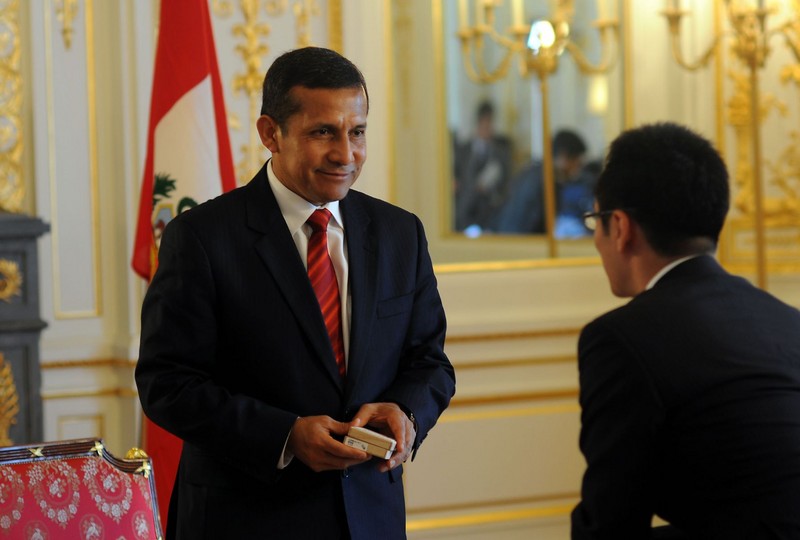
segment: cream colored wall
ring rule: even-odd
[[[132,375],[138,345],[139,311],[144,286],[129,268],[148,113],[158,0],[79,0],[72,47],[65,49],[54,0],[32,0],[23,4],[29,48],[23,55],[32,75],[24,93],[30,110],[28,189],[36,213],[52,225],[52,233],[40,240],[42,312],[50,327],[41,336],[46,439],[102,435],[113,452],[120,454],[137,442],[139,415]],[[449,321],[447,350],[457,370],[458,388],[453,403],[407,470],[409,534],[413,538],[567,538],[568,514],[578,497],[583,461],[577,449],[579,417],[575,347],[580,328],[593,317],[620,303],[609,294],[602,269],[595,260],[573,265],[518,264],[460,271],[439,266],[438,278]],[[395,33],[387,0],[343,0],[343,51],[363,69],[370,86],[369,159],[357,187],[377,196],[403,200],[422,216],[433,245],[442,234],[436,200],[408,186],[420,180],[438,186],[444,166],[435,122],[441,115],[433,84],[434,58],[424,52],[431,43],[431,1],[402,0],[418,30],[413,60],[429,77],[398,80],[389,69],[391,38]],[[713,73],[688,74],[673,64],[667,45],[666,25],[658,14],[662,1],[630,1],[634,123],[666,119],[688,123],[713,138],[717,131]],[[235,19],[214,16],[218,55],[226,79],[242,65],[233,52],[235,40],[229,30]],[[267,39],[271,57],[293,44],[290,24],[281,23]],[[781,294],[800,305],[800,291],[792,278],[776,278],[771,285]],[[707,41],[702,18],[698,18],[684,45],[699,52]],[[400,118],[396,90],[406,84],[413,113]],[[242,96],[234,95],[225,82],[229,109],[242,111]],[[231,131],[235,142],[247,136],[247,114],[240,114],[241,129]]]

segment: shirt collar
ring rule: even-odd
[[[654,287],[659,280],[671,270],[680,264],[686,261],[697,257],[702,254],[696,254],[677,259],[673,261],[666,265],[653,276],[647,285],[645,290],[648,290]]]
[[[282,214],[292,235],[301,230],[303,226],[314,211],[319,208],[325,208],[329,210],[333,217],[331,224],[338,225],[339,228],[344,229],[344,227],[339,206],[339,201],[333,201],[319,207],[309,202],[292,191],[288,188],[279,180],[275,174],[270,160],[267,167],[267,173],[269,184],[276,199]]]

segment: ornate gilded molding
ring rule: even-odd
[[[71,48],[74,31],[73,21],[77,17],[78,9],[78,0],[56,0],[55,8],[58,21],[61,23],[62,27],[61,31],[65,47],[68,51]]]
[[[328,0],[327,9],[328,7],[328,33],[329,41],[328,46],[339,53],[343,53],[343,19],[342,0]]]
[[[212,9],[215,14],[222,17],[227,17],[233,14],[233,8],[231,0],[212,0]]]
[[[270,49],[261,39],[268,36],[271,30],[268,24],[259,22],[259,2],[250,0],[240,0],[239,7],[244,18],[244,23],[235,25],[232,31],[234,36],[240,37],[243,42],[236,47],[236,51],[245,65],[245,70],[235,75],[233,82],[234,95],[243,91],[248,99],[249,111],[248,126],[254,126],[257,119],[260,114],[260,94],[263,77],[262,58],[268,54]],[[249,144],[241,146],[242,158],[236,165],[237,175],[240,184],[246,183],[258,169],[264,160],[264,151],[257,133],[254,129],[249,129]],[[277,16],[277,6],[272,6],[268,12]]]
[[[18,264],[16,262],[5,259],[0,259],[0,300],[10,303],[12,297],[21,295],[21,287],[23,280]]]
[[[737,211],[726,223],[727,239],[722,245],[723,262],[735,264],[754,258],[755,281],[759,287],[766,288],[768,274],[776,268],[797,268],[800,261],[800,249],[797,241],[800,236],[800,131],[791,124],[781,133],[782,147],[775,143],[768,147],[772,160],[765,157],[763,141],[766,120],[774,111],[786,118],[797,112],[795,95],[779,100],[773,93],[762,90],[762,79],[766,79],[766,88],[777,92],[773,77],[785,85],[793,82],[800,87],[800,0],[792,0],[786,5],[763,2],[724,2],[717,0],[714,14],[715,22],[710,46],[697,62],[687,62],[680,52],[680,20],[693,11],[679,9],[675,1],[663,13],[667,18],[672,38],[673,55],[680,66],[692,71],[705,67],[713,56],[717,57],[717,79],[719,88],[722,78],[722,50],[736,62],[726,74],[731,81],[732,94],[725,103],[725,120],[735,136],[734,164],[731,171],[736,184],[733,206]],[[770,41],[779,37],[790,53],[788,63],[779,70],[774,70],[767,61],[776,50]],[[718,90],[717,98],[721,113],[722,93]],[[724,42],[728,46],[724,49],[716,45]],[[776,136],[775,127],[770,127],[771,135]],[[727,28],[723,30],[721,24],[727,20]]]
[[[298,47],[305,47],[312,44],[311,36],[309,30],[309,25],[311,18],[320,16],[320,9],[315,0],[297,0],[293,5],[293,12],[295,16],[297,37],[297,43]]]
[[[0,71],[3,75],[0,79],[0,210],[11,212],[21,212],[24,193],[22,166],[23,140],[22,133],[22,79],[20,67],[19,0],[7,0],[0,3]]]
[[[19,401],[11,366],[5,362],[3,355],[0,352],[0,446],[8,446],[14,444],[9,435],[11,425],[16,424],[16,417],[19,412]]]
[[[70,369],[93,368],[116,368],[131,369],[136,368],[137,360],[120,359],[110,358],[98,358],[94,359],[59,360],[43,362],[39,368],[43,370],[56,369]]]
[[[148,459],[149,455],[143,450],[137,447],[133,447],[128,450],[125,456],[125,459]]]
[[[758,180],[754,163],[763,162],[764,192],[760,199],[764,232],[765,272],[774,272],[781,268],[796,268],[800,252],[797,246],[800,217],[800,130],[787,129],[784,146],[775,150],[773,159],[755,159],[753,134],[762,132],[764,122],[771,113],[787,118],[794,108],[771,93],[764,93],[755,105],[752,99],[752,77],[742,64],[728,70],[733,90],[725,108],[727,124],[733,129],[735,148],[734,174],[736,189],[733,205],[740,214],[730,219],[729,230],[734,240],[729,250],[734,260],[747,258],[757,247],[758,238],[751,238],[753,225],[757,212],[755,191]],[[786,43],[793,51],[791,58],[800,59],[800,18],[789,19],[781,28]],[[800,61],[784,65],[778,74],[780,82],[800,87]],[[736,52],[734,43],[730,49]]]

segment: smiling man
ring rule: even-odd
[[[680,538],[703,540],[800,539],[800,312],[740,278],[727,273],[712,256],[730,204],[727,167],[709,141],[682,126],[666,123],[649,125],[623,133],[611,145],[607,160],[596,187],[596,211],[585,215],[614,295],[633,298],[629,303],[596,319],[584,328],[579,341],[580,399],[582,410],[581,448],[587,460],[581,501],[572,514],[572,539],[615,539]],[[654,514],[672,525],[650,529]]]
[[[201,205],[171,221],[162,238],[157,269],[142,308],[142,337],[136,378],[144,411],[152,420],[185,441],[169,513],[167,538],[184,539],[256,538],[327,539],[401,539],[406,537],[402,468],[446,408],[455,390],[454,370],[443,351],[446,323],[422,225],[415,215],[351,189],[367,157],[366,132],[369,101],[365,80],[355,65],[332,50],[310,47],[289,52],[277,58],[265,76],[261,117],[257,121],[258,136],[273,156],[247,185]],[[396,440],[396,452],[384,461],[342,442],[351,426],[370,427]]]

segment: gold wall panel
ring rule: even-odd
[[[20,12],[19,0],[7,0],[0,3],[0,71],[3,75],[0,81],[0,211],[20,212],[25,194],[22,162],[23,146],[23,124],[22,120],[23,96],[23,83],[20,68],[20,34],[19,30]]]
[[[82,26],[85,61],[86,149],[65,148],[61,140],[79,140],[72,132],[77,126],[67,126],[62,129],[71,136],[64,139],[58,137],[59,128],[57,121],[59,108],[56,104],[56,94],[65,95],[65,83],[57,78],[55,68],[57,55],[66,55],[66,50],[57,49],[53,41],[54,33],[53,22],[54,6],[51,0],[44,0],[44,17],[48,152],[48,165],[50,208],[53,293],[53,309],[55,318],[61,320],[95,318],[102,314],[102,298],[100,252],[99,185],[97,142],[97,116],[94,26],[93,0],[85,0],[80,9],[83,14]],[[59,151],[76,155],[85,150],[88,174],[86,187],[89,197],[88,222],[84,224],[89,238],[91,276],[86,277],[77,271],[86,269],[85,261],[76,261],[67,259],[74,254],[62,242],[62,229],[64,225],[59,219],[60,211],[65,205],[59,199],[59,186],[75,185],[79,178],[70,178],[58,161]],[[92,288],[92,305],[84,309],[69,309],[64,307],[64,292],[77,286],[64,276],[73,271],[71,278],[77,276]],[[68,241],[68,245],[83,245],[72,238],[73,230]],[[74,28],[69,34],[74,37]]]

